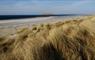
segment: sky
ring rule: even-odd
[[[29,15],[44,14],[95,14],[95,0],[0,0],[0,15]]]

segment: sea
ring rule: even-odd
[[[80,16],[80,14],[61,14],[57,15],[0,15],[0,20],[8,20],[17,19],[30,18],[43,17],[49,17],[53,16],[58,17],[62,17],[66,16],[64,17],[69,16]]]

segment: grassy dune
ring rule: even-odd
[[[95,60],[95,27],[94,29],[95,25],[95,16],[86,16],[84,17],[77,18],[75,19],[71,19],[63,21],[48,23],[38,24],[30,26],[32,27],[19,28],[15,30],[15,33],[6,35],[4,36],[0,36],[0,60]]]

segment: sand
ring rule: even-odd
[[[14,34],[16,29],[17,31],[19,28],[30,27],[33,25],[37,24],[46,23],[50,23],[59,21],[68,20],[78,20],[85,19],[89,16],[66,16],[56,17],[58,16],[54,17],[53,16],[49,17],[43,17],[33,18],[19,19],[3,20],[0,20],[0,36],[11,34]],[[80,17],[81,17],[81,18],[80,19]]]

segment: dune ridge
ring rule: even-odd
[[[15,33],[13,34],[12,34],[5,36],[0,36],[0,60],[95,60],[95,27],[94,29],[95,23],[95,16],[86,16],[88,17],[84,17],[84,19],[80,19],[68,20],[56,22],[34,25],[30,27],[22,28],[17,29]]]

